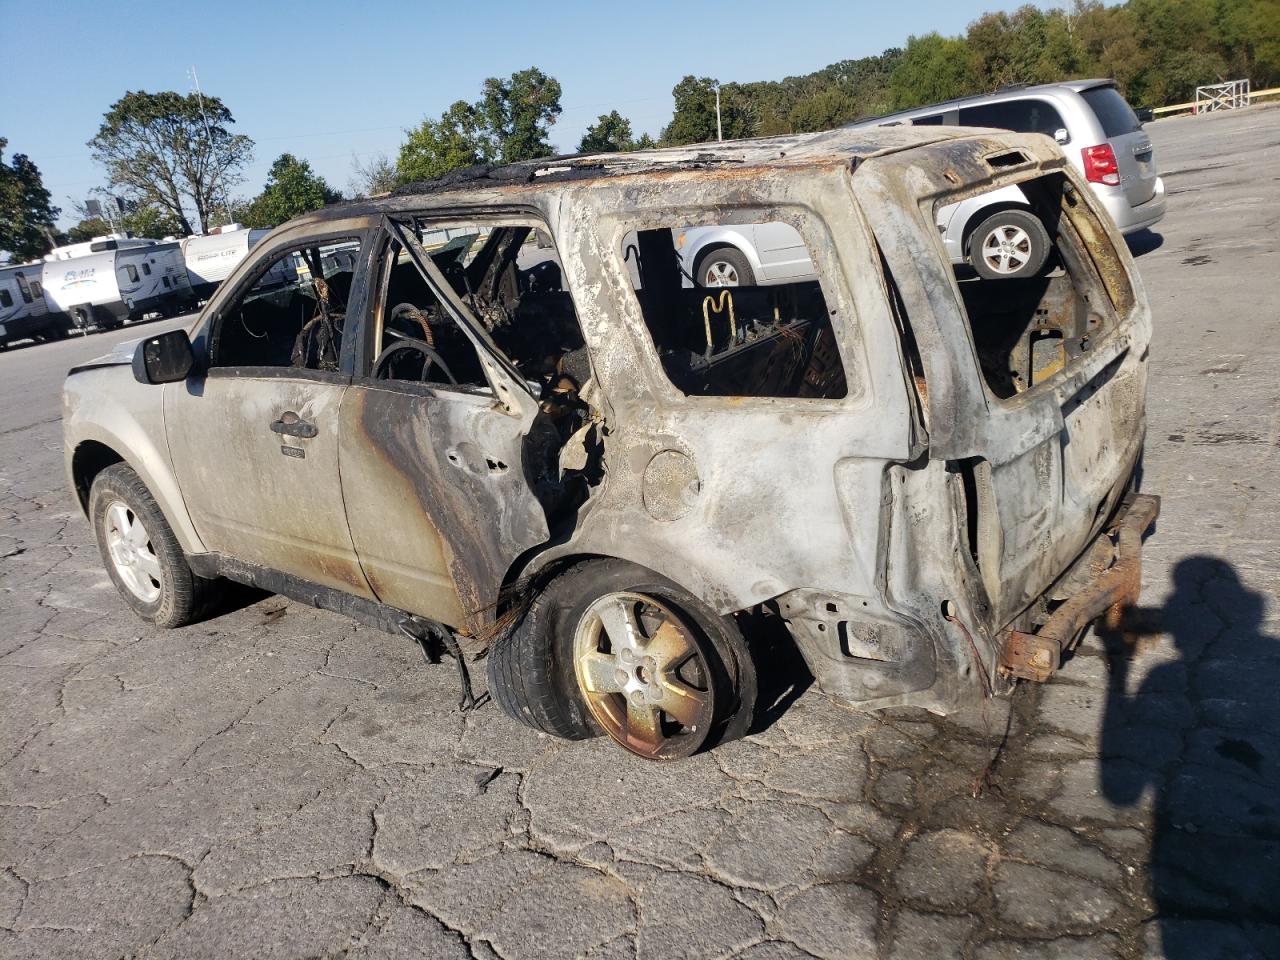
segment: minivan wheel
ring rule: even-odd
[[[968,252],[970,262],[979,275],[987,279],[1005,279],[1030,277],[1039,273],[1048,257],[1050,242],[1047,231],[1038,217],[1025,210],[1012,209],[998,212],[983,220],[970,234]]]
[[[738,250],[731,247],[721,247],[702,254],[699,258],[695,273],[699,284],[704,287],[724,287],[753,286],[756,282],[753,271],[745,255]]]
[[[139,616],[162,627],[182,626],[198,618],[219,594],[220,581],[200,577],[193,573],[172,531],[147,487],[132,469],[121,462],[100,471],[92,484],[89,500],[90,515],[103,561],[109,575],[122,597]]]
[[[488,672],[491,696],[508,715],[538,730],[567,739],[583,739],[604,733],[629,752],[651,760],[677,760],[744,734],[751,723],[756,697],[756,672],[747,645],[736,626],[667,579],[621,560],[596,560],[578,565],[552,582],[535,600],[520,625],[490,648]]]

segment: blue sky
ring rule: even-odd
[[[477,99],[483,79],[536,65],[562,82],[564,112],[552,132],[552,143],[569,150],[597,115],[615,108],[631,119],[637,132],[657,133],[672,114],[671,88],[687,73],[743,82],[809,72],[841,59],[871,55],[930,29],[953,35],[986,10],[1015,9],[1017,0],[934,0],[897,4],[804,0],[771,3],[579,2],[359,3],[204,2],[192,3],[27,2],[0,0],[0,24],[10,41],[26,36],[33,42],[9,42],[0,61],[0,135],[9,138],[6,157],[23,151],[38,165],[67,225],[71,202],[104,181],[85,147],[110,104],[129,89],[191,91],[189,67],[196,64],[202,89],[221,97],[236,117],[236,130],[256,140],[255,157],[238,192],[250,197],[260,189],[271,161],[285,150],[305,158],[336,187],[347,191],[354,155],[395,154],[407,128],[459,99]]]

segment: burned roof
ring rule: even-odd
[[[880,154],[910,148],[954,136],[937,130],[875,128],[853,130],[849,129],[663,148],[631,152],[565,155],[501,165],[479,165],[456,170],[438,178],[405,184],[392,193],[399,197],[490,187],[608,177],[642,173],[703,169],[801,166],[844,161],[856,161]]]

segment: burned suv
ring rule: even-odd
[[[464,663],[486,650],[490,694],[515,719],[562,738],[607,735],[641,757],[675,759],[744,733],[778,658],[797,649],[825,693],[865,709],[912,703],[939,712],[1051,673],[1091,620],[1136,598],[1141,540],[1159,501],[1137,493],[1151,318],[1130,257],[1093,193],[1047,137],[932,127],[862,130],[484,168],[294,220],[267,236],[216,293],[190,329],[161,334],[70,373],[64,392],[67,470],[119,593],[146,620],[175,627],[207,613],[223,579],[246,582],[443,645]],[[1053,244],[1036,276],[995,281],[953,266],[934,225],[936,207],[1017,183]],[[791,282],[706,289],[682,270],[677,237],[683,227],[719,224],[787,224],[803,242],[812,270]]]

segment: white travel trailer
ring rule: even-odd
[[[211,234],[187,237],[180,242],[189,282],[194,296],[199,300],[207,299],[255,244],[271,231],[264,229],[249,229],[233,226]],[[270,273],[280,273],[279,282],[294,279],[286,276],[285,260],[271,267]]]
[[[10,342],[27,338],[38,339],[60,338],[66,335],[68,321],[65,314],[50,311],[43,295],[41,277],[42,263],[0,266],[0,348],[7,347]]]
[[[83,329],[95,324],[103,328],[114,328],[153,312],[168,316],[180,313],[195,303],[178,242],[160,242],[113,235],[56,248],[44,258],[42,277],[45,294],[51,308],[68,314],[77,327]]]

